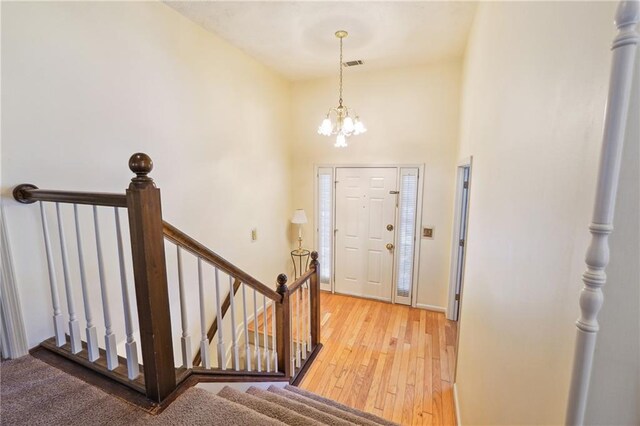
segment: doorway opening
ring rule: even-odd
[[[453,239],[452,244],[449,298],[449,305],[447,311],[447,317],[449,320],[458,321],[460,316],[464,278],[464,274],[466,255],[466,244],[468,231],[469,201],[472,160],[471,156],[459,164],[457,168],[457,177],[456,186]]]
[[[321,289],[331,292],[415,306],[418,271],[419,247],[418,243],[422,202],[422,165],[365,166],[361,165],[332,165],[316,167],[316,227],[320,265]]]

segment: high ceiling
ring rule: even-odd
[[[254,58],[292,80],[299,80],[334,75],[338,72],[339,43],[334,31],[344,29],[350,33],[344,42],[344,61],[363,59],[364,65],[352,68],[349,72],[424,64],[460,58],[463,54],[475,11],[474,2],[435,1],[427,2],[328,2],[312,1],[286,2],[274,1],[252,2],[226,2],[168,1],[168,5],[193,21],[238,47]]]

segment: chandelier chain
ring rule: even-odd
[[[339,105],[342,106],[343,102],[343,38],[340,38],[340,44],[339,73],[339,77],[340,75],[339,82]]]

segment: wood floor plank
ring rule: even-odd
[[[455,421],[452,392],[456,351],[457,323],[446,320],[442,313],[321,292],[321,338],[324,346],[301,384],[302,388],[405,425],[454,425]],[[269,312],[265,318],[269,323]]]

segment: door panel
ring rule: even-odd
[[[395,242],[394,230],[387,230],[387,224],[395,224],[396,204],[396,195],[389,193],[396,190],[397,168],[336,168],[336,253],[335,288],[337,292],[382,300],[391,301],[392,295],[393,265],[394,251],[387,249],[386,244]]]

